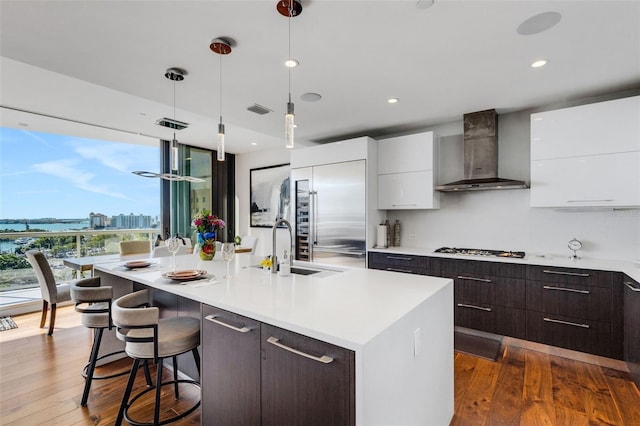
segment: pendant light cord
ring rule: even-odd
[[[288,60],[291,61],[291,18],[293,11],[293,5],[295,0],[289,0],[289,5],[288,28]],[[291,68],[289,65],[288,70],[288,84],[289,100],[289,104],[291,101]]]
[[[219,54],[219,106],[220,124],[222,124],[222,54]]]

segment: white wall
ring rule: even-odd
[[[525,251],[531,255],[542,254],[568,256],[572,253],[567,247],[567,242],[574,237],[583,242],[582,257],[627,260],[640,259],[640,210],[563,211],[552,209],[529,207],[529,189],[523,190],[485,191],[441,194],[441,209],[431,211],[388,211],[388,218],[392,220],[399,219],[402,226],[401,245],[433,249],[443,246]],[[530,181],[529,120],[530,111],[499,115],[499,177]],[[439,184],[462,179],[462,121],[428,129],[433,130],[441,136]]]

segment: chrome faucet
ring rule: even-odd
[[[276,230],[280,224],[285,224],[288,228],[290,240],[289,261],[290,265],[292,265],[292,260],[293,252],[292,254],[293,246],[293,242],[292,229],[290,223],[286,220],[281,218],[276,221],[272,228],[272,254],[271,259],[272,263],[271,270],[272,273],[277,273],[278,267],[276,245]]]

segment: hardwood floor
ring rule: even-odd
[[[496,362],[459,353],[455,354],[455,415],[450,425],[616,425],[623,426],[640,425],[640,393],[626,372],[599,365],[587,363],[507,344],[501,358]],[[110,425],[114,423],[127,376],[94,382],[87,407],[81,407],[80,402],[84,381],[79,372],[87,359],[91,342],[91,332],[80,324],[80,316],[68,306],[59,308],[55,331],[52,337],[46,336],[46,329],[38,329],[39,313],[13,317],[20,328],[0,332],[0,425]],[[198,398],[198,392],[185,387],[181,391],[182,403],[187,405]],[[200,424],[200,415],[198,410],[175,425]],[[152,402],[142,401],[138,414],[141,420],[149,413]],[[144,377],[140,374],[136,383],[136,389],[145,388]],[[127,368],[130,361],[124,360],[115,367]]]

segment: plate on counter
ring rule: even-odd
[[[183,281],[196,279],[205,276],[208,272],[205,270],[183,270],[179,271],[175,271],[169,272],[162,274],[162,276],[168,279],[179,281]]]
[[[123,266],[129,269],[144,268],[150,266],[152,263],[148,261],[143,261],[140,260],[136,261],[132,261],[126,262]]]

